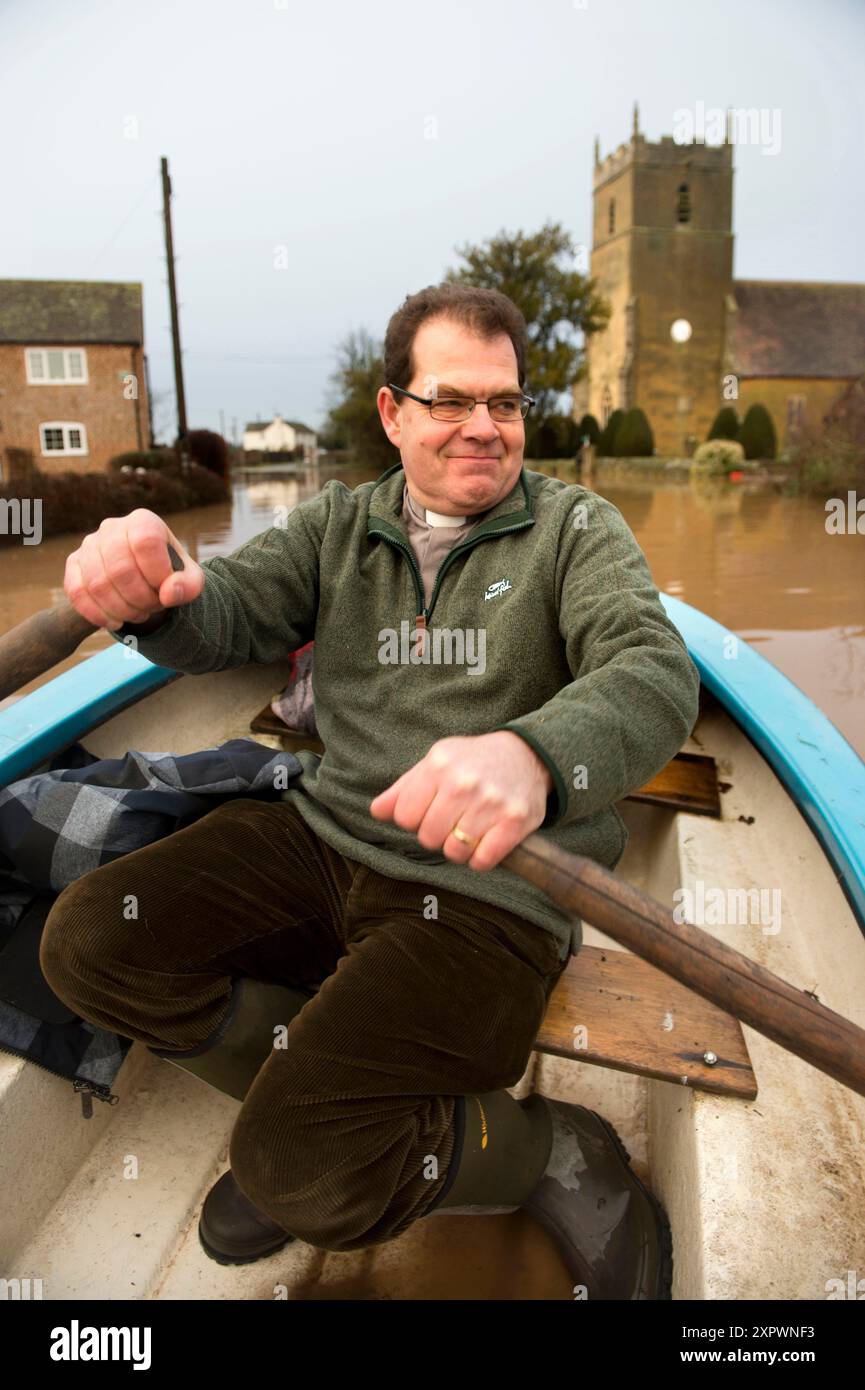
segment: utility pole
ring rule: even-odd
[[[178,416],[178,439],[183,473],[187,471],[189,462],[186,443],[187,429],[184,387],[175,278],[173,242],[170,210],[171,184],[168,172],[168,162],[166,157],[161,157],[161,166],[166,253],[167,260],[172,332],[175,386]]]

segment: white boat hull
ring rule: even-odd
[[[0,1220],[0,1276],[40,1281],[44,1299],[563,1299],[575,1296],[550,1242],[524,1214],[419,1221],[399,1239],[348,1255],[322,1251],[298,1242],[248,1267],[221,1267],[206,1257],[197,1240],[198,1217],[205,1194],[228,1164],[228,1141],[240,1105],[134,1043],[111,1089],[122,1098],[116,1108],[97,1103],[88,1121],[68,1083],[14,1057],[0,1053],[0,1190],[6,1195]],[[535,1052],[514,1096],[533,1091],[591,1107],[612,1121],[632,1156],[633,1166],[666,1206],[673,1232],[674,1299],[826,1299],[851,1271],[865,1282],[865,1100],[747,1027],[744,1031],[760,1090],[752,1103]],[[724,783],[721,821],[627,801],[620,806],[632,836],[617,872],[673,908],[675,890],[731,886],[780,891],[780,926],[699,924],[800,989],[815,990],[826,1006],[865,1028],[865,939],[819,843],[767,763],[720,707],[711,702],[684,750],[713,755]],[[249,719],[286,682],[288,666],[179,678],[104,723],[82,740],[97,756],[120,757],[129,749],[183,753],[249,734]],[[585,943],[623,949],[587,925]]]

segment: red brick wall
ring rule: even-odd
[[[110,458],[119,453],[150,446],[146,386],[142,348],[129,346],[64,344],[60,346],[85,350],[88,383],[39,385],[28,383],[25,356],[27,346],[51,346],[47,344],[0,344],[0,458],[7,447],[30,448],[37,467],[44,472],[105,471]],[[82,423],[86,430],[88,453],[84,455],[42,454],[39,425],[53,420]],[[123,376],[132,373],[137,377],[138,400],[125,398]]]

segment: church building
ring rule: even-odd
[[[676,143],[671,135],[651,143],[640,131],[636,104],[631,139],[602,160],[596,138],[593,198],[593,230],[590,272],[613,311],[607,329],[588,338],[586,348],[588,375],[574,386],[574,416],[592,413],[603,427],[614,409],[641,406],[650,421],[658,455],[687,457],[705,437],[719,409],[730,404],[742,419],[751,403],[765,404],[773,419],[780,449],[794,442],[806,423],[817,424],[851,384],[865,374],[865,284],[733,279],[733,143],[730,116],[723,144]]]

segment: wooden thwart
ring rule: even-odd
[[[679,752],[653,779],[625,799],[660,805],[672,809],[721,818],[720,797],[715,759],[709,756]]]
[[[637,956],[618,949],[583,946],[567,967],[552,994],[534,1050],[725,1095],[754,1100],[758,1089],[740,1022]],[[702,1059],[706,1051],[716,1054],[718,1062],[710,1067]]]
[[[716,763],[713,757],[679,752],[656,776],[625,799],[660,805],[672,809],[720,818],[721,812]],[[286,751],[296,751],[300,748],[308,748],[320,753],[324,751],[324,745],[314,736],[288,728],[267,704],[255,717],[249,726],[252,732],[279,736]]]

